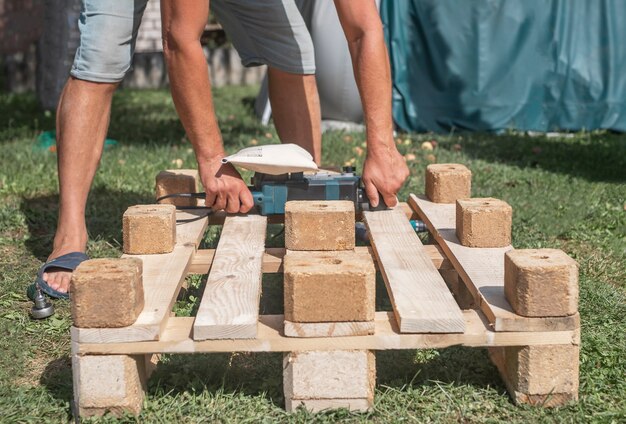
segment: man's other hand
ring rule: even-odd
[[[215,210],[224,210],[229,213],[246,213],[254,206],[252,195],[247,186],[236,169],[230,164],[221,164],[221,158],[216,158],[203,163],[199,165],[199,172],[206,194],[206,198],[205,205]]]
[[[394,144],[387,146],[380,146],[375,151],[369,150],[364,165],[362,178],[366,194],[373,208],[379,205],[379,201],[381,196],[387,206],[392,207],[396,206],[398,202],[397,198],[397,194],[406,179],[409,175],[409,171],[403,156],[397,150]]]

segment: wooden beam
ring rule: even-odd
[[[227,217],[221,235],[194,324],[194,336],[196,340],[229,338],[256,338],[259,304],[261,291],[262,267],[267,221],[266,217],[257,215]]]
[[[80,328],[72,327],[72,336],[74,340],[81,343],[86,342],[99,343],[152,340],[157,340],[166,324],[178,292],[184,280],[195,249],[194,245],[189,244],[185,245],[177,245],[173,252],[167,254],[145,255],[124,255],[142,259],[143,263],[144,308],[132,326],[117,328]]]
[[[190,243],[194,245],[196,249],[199,247],[208,226],[209,220],[207,211],[203,210],[188,209],[186,210],[177,210],[176,215],[176,238],[177,244],[182,245]]]
[[[223,225],[224,221],[227,216],[235,216],[222,211],[218,211],[209,215],[209,225]],[[397,207],[404,212],[408,220],[413,219],[417,219],[417,215],[406,202],[400,202]],[[268,224],[284,224],[284,215],[267,215]],[[362,221],[362,212],[357,211],[356,216],[356,221]],[[204,200],[200,200],[198,204],[203,204]]]
[[[578,328],[580,324],[579,314],[566,317],[532,318],[523,317],[514,313],[504,294],[504,253],[512,249],[512,245],[502,248],[473,248],[462,246],[456,236],[455,223],[455,204],[438,204],[431,202],[424,197],[411,194],[409,203],[428,227],[432,234],[454,266],[460,277],[472,294],[477,303],[496,331],[547,331],[568,330]]]
[[[576,344],[580,342],[580,330],[532,332],[493,332],[483,314],[475,310],[462,311],[465,328],[465,333],[431,334],[404,334],[399,331],[392,312],[377,312],[375,322],[376,327],[374,335],[324,338],[296,338],[283,336],[284,315],[266,315],[260,317],[257,339],[248,339],[212,340],[198,341],[191,338],[194,317],[175,317],[170,319],[163,335],[159,341],[148,341],[136,343],[84,343],[75,345],[79,354],[132,354],[165,353],[241,352],[275,352],[366,349],[377,350],[443,348],[456,345],[462,345],[472,347],[541,345],[560,344]]]
[[[285,248],[266,248],[263,257],[263,273],[283,273],[283,260],[285,253]],[[200,249],[195,254],[191,265],[189,269],[189,274],[208,274],[215,254],[215,249]],[[424,250],[432,261],[436,269],[443,270],[453,270],[452,264],[443,254],[441,248],[437,245],[424,245]],[[368,250],[373,255],[373,248],[365,246],[358,246],[354,249],[358,252]]]
[[[144,308],[133,325],[120,328],[72,328],[72,339],[77,342],[90,342],[97,343],[152,340],[157,340],[166,324],[178,293],[184,281],[196,249],[203,237],[208,224],[208,220],[205,212],[192,211],[177,211],[177,242],[173,252],[167,254],[145,255],[123,255],[123,257],[134,257],[142,259],[143,267]]]
[[[464,332],[464,324],[461,312],[447,286],[425,251],[419,238],[409,223],[404,213],[398,209],[363,213],[370,237],[394,310],[401,332],[436,333]]]

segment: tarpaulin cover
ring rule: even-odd
[[[596,129],[601,128],[626,131],[626,0],[382,0],[381,10],[393,68],[393,115],[398,126],[406,130],[447,132],[454,128],[462,130],[497,130],[514,129],[538,131]]]

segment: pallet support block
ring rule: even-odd
[[[141,412],[146,386],[145,361],[144,355],[121,355],[83,356],[74,354],[72,359],[74,400],[80,417],[100,416],[108,412],[118,416],[128,413],[137,415]]]
[[[432,201],[436,203],[453,203],[458,199],[463,199],[471,197],[471,171],[463,165],[459,164],[431,164],[426,167],[425,188],[426,196]]]
[[[512,210],[511,206],[502,200],[491,198],[473,198],[471,199],[460,199],[456,201],[456,233],[458,238],[463,246],[487,248],[504,247],[511,244]]]
[[[288,250],[301,251],[326,251],[353,250],[355,246],[355,211],[353,202],[335,200],[337,201],[288,201],[285,206],[285,245]]]
[[[372,351],[366,350],[347,351],[343,350],[321,351],[293,352],[284,355],[283,372],[283,379],[286,411],[291,412],[301,405],[314,412],[326,409],[343,407],[355,411],[366,411],[373,406],[374,389],[376,377],[375,355]]]
[[[73,273],[70,286],[72,318],[75,327],[84,328],[116,328],[129,326],[134,323],[144,307],[143,274],[143,262],[137,258],[120,258],[118,259],[92,259],[81,263]]]
[[[285,320],[300,323],[344,322],[349,321],[373,321],[375,314],[375,269],[372,257],[368,252],[345,251],[327,252],[304,252],[287,250],[284,261],[284,298]]]
[[[544,317],[567,316],[572,315],[578,312],[578,264],[563,251],[556,249],[521,249],[507,252],[505,256],[504,288],[506,297],[515,312],[520,315],[530,317]]]
[[[125,212],[123,216],[123,250],[125,254],[159,254],[172,252],[176,243],[176,207],[173,205],[138,205],[129,207]]]
[[[193,169],[178,169],[174,170],[169,170],[161,171],[156,177],[156,198],[172,194],[185,193],[196,193],[199,185],[199,175],[197,170]],[[181,207],[192,206],[197,206],[197,199],[193,198],[173,198],[161,200],[160,204],[169,204]]]
[[[527,404],[550,407],[561,406],[578,399],[579,377],[579,345],[566,345],[520,346],[492,348],[489,349],[490,357],[498,369],[512,398],[516,404]]]

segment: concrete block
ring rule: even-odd
[[[138,205],[129,207],[125,212],[123,216],[123,251],[127,254],[155,254],[168,253],[174,250],[176,242],[176,206],[167,204],[160,204],[158,205]]]
[[[557,249],[522,249],[520,250],[512,250],[505,253],[505,264],[504,287],[506,297],[515,312],[520,315],[530,317],[549,317],[574,315],[578,310],[578,263],[562,251]]]
[[[73,273],[70,285],[72,318],[75,326],[82,328],[113,328],[129,326],[134,323],[144,307],[144,297],[142,275],[142,261],[137,258],[122,258],[118,259],[92,259],[81,263]]]
[[[193,169],[176,169],[172,170],[161,171],[156,178],[156,198],[170,194],[183,193],[196,193],[199,182],[199,178],[198,171]],[[189,206],[197,206],[197,199],[193,198],[169,198],[158,203],[165,204],[172,204],[180,207]]]
[[[493,247],[504,247],[511,244],[512,208],[504,201],[492,198],[474,198],[470,199],[460,199],[456,201],[456,234],[463,246],[488,248]]]
[[[286,408],[289,412],[301,404],[310,409],[317,410],[333,407],[346,407],[358,410],[369,409],[373,403],[376,374],[375,356],[372,351],[364,350],[340,351],[331,351],[292,352],[284,355],[283,372],[283,379]]]
[[[118,416],[128,413],[138,415],[142,407],[146,385],[143,355],[134,356],[120,355],[110,355],[84,356],[74,355],[72,363],[74,378],[74,386],[75,400],[78,404],[78,409],[80,417],[99,416],[109,412]]]
[[[490,357],[497,367],[514,402],[518,404],[525,404],[538,405],[546,407],[562,406],[578,399],[579,379],[579,345],[543,345],[539,346],[505,347],[489,348]]]
[[[349,201],[288,201],[285,207],[285,244],[287,249],[292,250],[312,251],[316,250],[323,251],[352,250],[355,246],[355,214],[354,203]]]
[[[432,164],[427,166],[426,171],[425,184],[425,192],[428,199],[435,203],[454,203],[457,199],[471,198],[471,171],[463,165],[459,164]]]
[[[295,322],[316,322],[373,321],[375,313],[375,267],[371,255],[367,252],[344,251],[328,252],[301,252],[287,250],[284,261],[284,298],[285,320]]]

